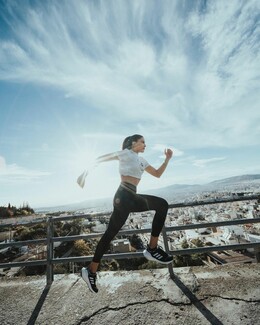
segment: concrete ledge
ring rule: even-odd
[[[215,267],[191,267],[174,269],[176,276],[173,280],[169,278],[168,269],[121,272],[100,272],[98,280],[99,294],[94,294],[89,291],[85,283],[78,274],[64,275],[57,275],[51,287],[45,287],[45,277],[28,277],[24,278],[0,279],[0,303],[1,307],[0,320],[1,325],[13,325],[34,324],[43,325],[110,324],[179,324],[191,325],[218,324],[241,324],[245,325],[258,324],[260,317],[260,264],[235,264]]]

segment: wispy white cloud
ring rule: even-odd
[[[44,84],[62,89],[67,97],[81,97],[98,110],[110,112],[111,120],[117,122],[119,117],[129,121],[139,120],[150,124],[150,133],[155,128],[165,131],[165,138],[174,135],[176,143],[190,147],[199,147],[212,145],[233,146],[259,143],[259,129],[253,127],[260,118],[258,109],[259,95],[256,90],[259,86],[259,27],[257,23],[258,1],[251,0],[246,2],[232,1],[207,2],[203,10],[199,9],[201,2],[196,2],[199,6],[179,6],[177,2],[166,1],[162,4],[147,1],[133,2],[124,5],[119,1],[96,3],[82,1],[62,3],[56,1],[49,6],[17,7],[10,11],[8,17],[10,26],[14,26],[12,40],[2,40],[0,49],[1,79]],[[16,14],[20,9],[20,15]]]
[[[207,166],[209,164],[210,164],[223,161],[227,159],[224,157],[213,157],[215,158],[201,159],[196,159],[193,161],[193,165],[197,167],[201,167],[203,168]]]
[[[38,180],[47,176],[51,175],[52,174],[48,172],[29,169],[19,166],[16,164],[7,164],[4,157],[0,156],[0,183],[16,183],[20,181],[25,182],[29,182],[33,181]]]
[[[201,127],[209,134],[213,134],[209,138],[211,144],[214,144],[214,140],[221,145],[236,145],[255,144],[259,142],[256,138],[260,131],[254,127],[257,120],[259,123],[260,115],[258,108],[259,96],[256,91],[259,86],[259,64],[260,60],[259,45],[259,24],[257,24],[260,6],[258,1],[241,2],[237,1],[230,2],[222,1],[214,2],[207,2],[207,7],[204,13],[195,13],[191,14],[188,25],[191,32],[200,41],[201,49],[204,59],[204,64],[195,76],[197,86],[196,89],[198,96],[195,100],[201,99],[201,103],[198,107],[200,111]]]

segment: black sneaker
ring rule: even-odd
[[[82,278],[87,284],[91,292],[96,293],[98,292],[98,288],[96,286],[96,273],[91,273],[89,269],[83,267],[81,271],[81,274]]]
[[[168,264],[172,263],[173,259],[173,256],[169,255],[159,247],[154,248],[156,249],[151,249],[148,245],[147,247],[143,252],[144,256],[149,260],[161,263],[162,264]]]

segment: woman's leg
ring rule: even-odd
[[[149,245],[151,249],[157,247],[158,240],[160,232],[161,232],[164,225],[168,210],[168,202],[164,199],[159,197],[148,195],[141,194],[136,196],[140,197],[139,198],[137,206],[137,210],[139,208],[138,212],[149,210],[154,210],[155,212],[154,219],[153,217],[151,236]]]
[[[96,248],[94,256],[88,268],[92,273],[96,273],[97,270],[101,259],[104,254],[108,249],[111,241],[114,238],[125,223],[129,214],[130,213],[126,210],[121,211],[115,207],[113,212],[110,218],[109,224],[107,229],[101,238]]]
[[[110,242],[114,238],[121,228],[125,222],[129,214],[126,210],[120,211],[118,208],[114,207],[114,210],[111,216],[109,224],[107,230],[101,238],[97,246],[93,259],[88,268],[83,268],[81,272],[83,280],[87,283],[89,288],[92,292],[97,293],[98,289],[96,286],[96,274],[101,259],[103,255],[109,247]]]
[[[93,262],[93,260],[92,260],[88,267],[88,269],[89,269],[91,273],[95,274],[97,272],[99,264],[99,262]]]
[[[156,248],[158,244],[159,236],[156,237],[151,235],[150,237],[149,246],[152,250],[153,249]]]
[[[172,263],[173,257],[161,249],[158,245],[158,241],[160,233],[164,225],[167,214],[168,209],[168,205],[167,201],[162,198],[148,195],[137,195],[136,202],[136,207],[135,211],[155,210],[155,213],[152,224],[152,228],[150,242],[146,249],[145,249],[143,253],[145,257],[149,260],[161,263],[162,264],[167,264]]]
[[[111,215],[107,230],[105,232],[101,238],[96,248],[95,253],[93,259],[88,268],[92,273],[96,273],[101,259],[104,254],[108,249],[111,241],[114,238],[125,223],[128,217],[131,210],[132,210],[134,201],[135,193],[129,191],[125,189],[120,186],[115,194],[113,202],[114,208],[112,215]]]
[[[139,195],[139,211],[143,210],[155,210],[155,214],[153,219],[151,235],[149,244],[143,253],[145,257],[149,260],[161,263],[162,264],[167,264],[172,263],[173,257],[166,252],[158,246],[158,241],[160,233],[164,225],[168,210],[168,205],[167,201],[162,198],[148,195]],[[140,203],[145,201],[145,205]]]

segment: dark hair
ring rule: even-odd
[[[133,142],[137,142],[139,139],[143,137],[143,136],[138,134],[134,134],[134,135],[126,137],[123,142],[122,146],[122,150],[127,149],[131,150],[130,149],[132,148],[132,144]]]

